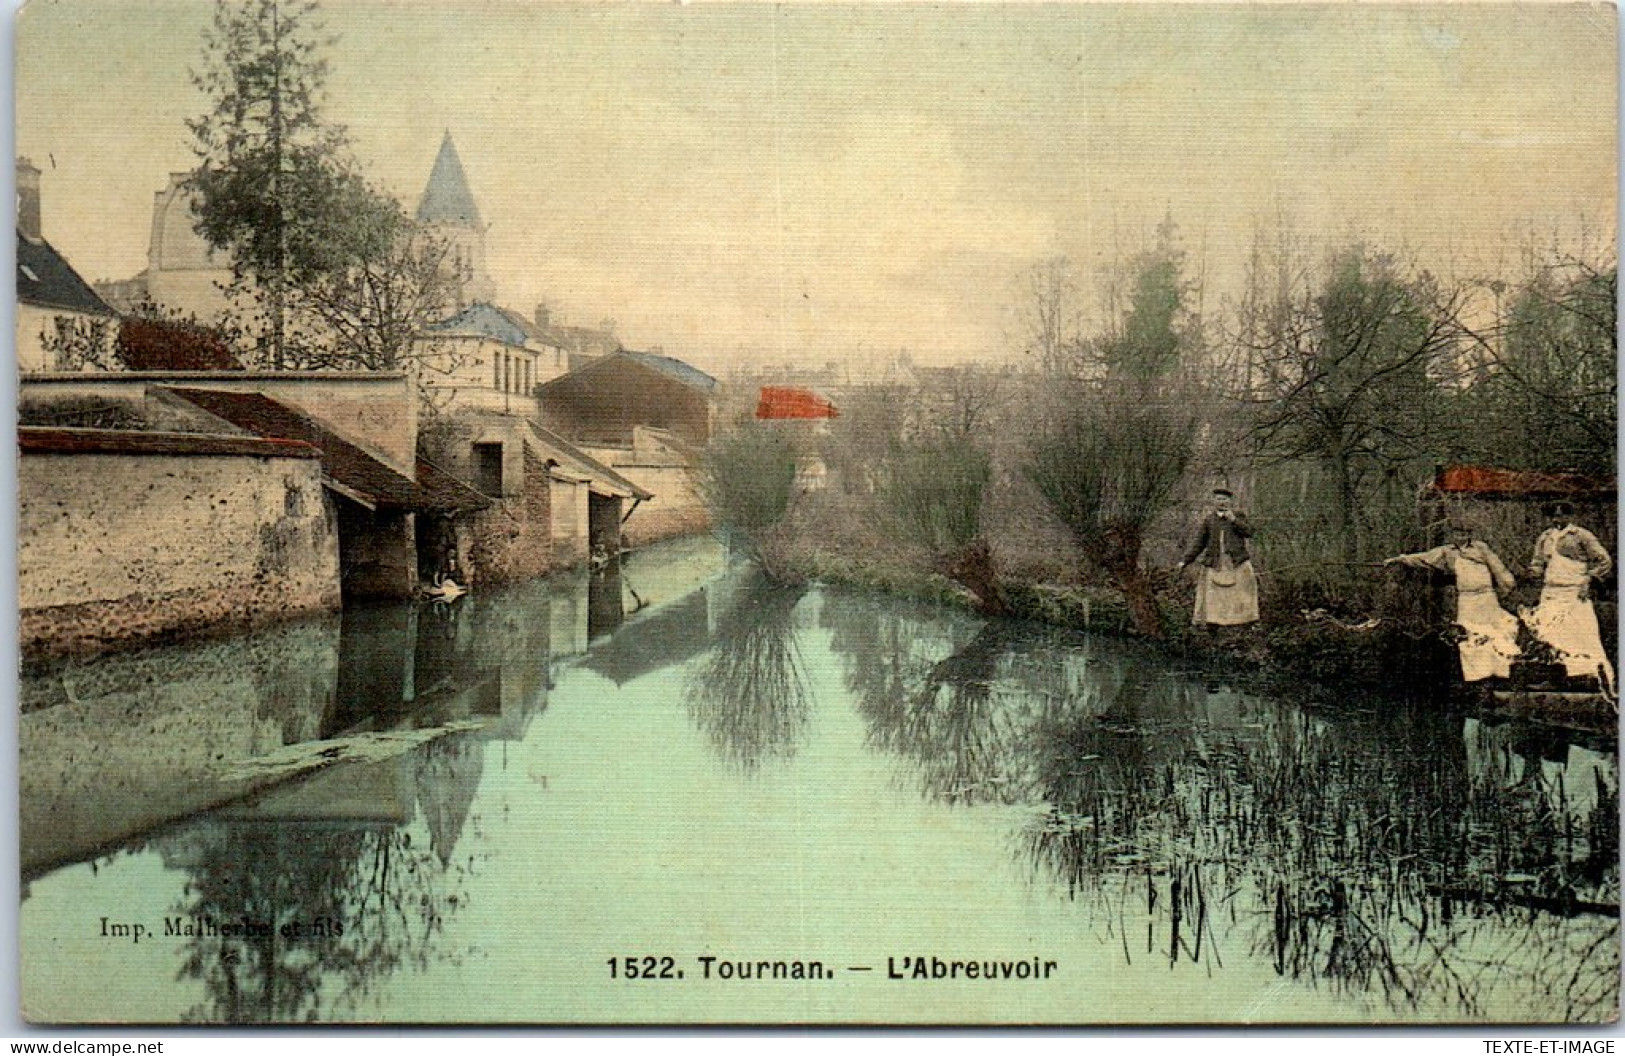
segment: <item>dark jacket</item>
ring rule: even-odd
[[[1217,567],[1221,553],[1229,554],[1232,564],[1239,565],[1250,559],[1247,539],[1253,534],[1245,514],[1235,510],[1232,521],[1226,522],[1215,513],[1208,514],[1201,523],[1194,539],[1187,548],[1181,560],[1182,565],[1197,562],[1208,568]]]

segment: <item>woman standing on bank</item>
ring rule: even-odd
[[[1501,606],[1499,595],[1515,589],[1515,579],[1500,558],[1464,524],[1452,523],[1450,543],[1422,552],[1388,558],[1383,564],[1428,568],[1454,575],[1457,593],[1456,623],[1463,634],[1457,644],[1464,680],[1470,683],[1492,677],[1508,679],[1512,661],[1521,654],[1517,641],[1518,619]]]
[[[1538,607],[1525,614],[1525,622],[1536,638],[1551,647],[1569,677],[1595,677],[1602,691],[1610,697],[1616,696],[1614,670],[1605,652],[1590,595],[1591,580],[1607,577],[1614,563],[1593,533],[1575,523],[1573,506],[1559,501],[1547,508],[1550,526],[1537,540],[1531,562],[1531,572],[1543,581]]]
[[[1193,563],[1200,564],[1192,622],[1198,626],[1237,626],[1255,623],[1259,620],[1257,579],[1252,565],[1248,541],[1253,532],[1245,514],[1234,509],[1234,495],[1227,488],[1213,490],[1213,508],[1200,523],[1195,537],[1177,566],[1180,571]]]

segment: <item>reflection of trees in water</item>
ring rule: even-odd
[[[711,645],[687,679],[686,690],[689,714],[724,758],[750,772],[771,756],[786,758],[794,754],[809,715],[808,690],[795,637],[794,612],[806,588],[773,583],[757,573],[742,589],[734,604],[719,617]]]
[[[907,756],[920,768],[928,797],[949,802],[1032,802],[1037,810],[1021,834],[1021,853],[1068,891],[1101,907],[1126,959],[1152,957],[1222,970],[1228,944],[1239,940],[1286,976],[1349,995],[1379,994],[1395,1009],[1426,1007],[1465,1015],[1512,1014],[1594,1019],[1612,1010],[1618,974],[1617,792],[1612,766],[1575,769],[1532,759],[1527,744],[1493,751],[1464,737],[1462,721],[1422,710],[1315,717],[1291,708],[1194,685],[1154,657],[1056,634],[1026,638],[995,623],[965,635],[960,617],[837,595],[826,601],[823,618],[877,746]]]
[[[832,593],[823,604],[823,623],[831,632],[832,650],[846,662],[846,683],[867,723],[869,745],[902,756],[918,771],[924,792],[933,800],[960,805],[1019,802],[1030,799],[1036,776],[1029,736],[1038,715],[1066,698],[1054,684],[1056,673],[1020,663],[1020,653],[1032,650],[1036,631],[1010,621],[989,621],[921,609],[916,613],[892,601]]]
[[[1460,722],[1425,713],[1323,721],[1283,710],[1259,709],[1259,729],[1206,734],[1167,727],[1156,750],[1125,766],[1120,735],[1089,715],[1047,730],[1047,812],[1026,834],[1030,854],[1076,893],[1083,891],[1114,907],[1126,956],[1132,956],[1143,921],[1146,954],[1221,965],[1219,942],[1235,928],[1284,975],[1352,993],[1379,993],[1395,1007],[1433,1007],[1484,1016],[1504,1001],[1566,1018],[1595,1018],[1611,1008],[1618,969],[1616,916],[1581,912],[1618,902],[1616,870],[1597,871],[1593,851],[1551,836],[1564,807],[1531,785],[1507,787],[1470,772]],[[1612,793],[1598,797],[1599,810],[1612,811]]]
[[[165,850],[166,864],[189,872],[182,903],[171,912],[188,923],[210,918],[219,925],[262,924],[247,935],[189,937],[180,978],[200,981],[205,997],[182,1017],[189,1022],[240,1023],[320,1021],[353,1016],[379,980],[405,968],[423,968],[436,959],[456,962],[459,955],[439,948],[446,918],[467,904],[464,889],[478,862],[453,854],[479,773],[470,759],[479,755],[480,745],[462,738],[447,738],[430,744],[412,768],[425,817],[423,826],[357,821],[211,819],[170,840]]]

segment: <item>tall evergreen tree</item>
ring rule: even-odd
[[[394,238],[396,206],[369,190],[350,157],[344,130],[324,120],[321,109],[328,66],[322,52],[333,40],[325,35],[314,0],[218,0],[212,25],[205,33],[201,64],[192,79],[209,103],[206,112],[188,123],[200,164],[191,182],[198,231],[213,248],[229,252],[237,279],[250,281],[266,300],[265,326],[260,338],[264,358],[276,369],[288,362],[288,289],[383,252]]]

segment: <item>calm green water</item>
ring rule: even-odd
[[[692,539],[633,555],[617,577],[553,581],[437,608],[372,609],[254,636],[27,672],[22,687],[22,992],[36,1021],[200,1021],[1018,1023],[1587,1020],[1613,1016],[1619,980],[1617,762],[1612,750],[1392,705],[1319,712],[1194,681],[1154,654],[1119,643],[838,591],[773,588]],[[955,961],[1029,978],[967,978]]]

